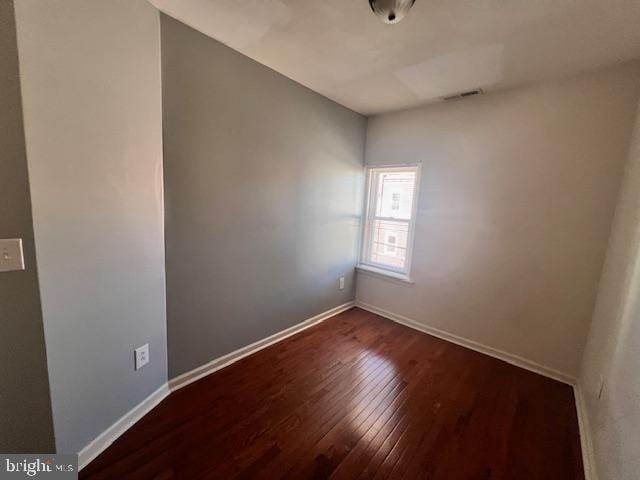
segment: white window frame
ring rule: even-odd
[[[360,260],[358,268],[361,272],[388,277],[406,282],[412,283],[410,276],[412,265],[415,230],[421,173],[421,163],[407,164],[373,165],[366,167],[365,209],[364,214]],[[415,171],[415,181],[411,211],[411,216],[410,220],[392,217],[376,217],[377,202],[376,189],[374,183],[375,173],[396,172],[405,172],[409,170]],[[408,223],[406,261],[404,268],[398,268],[370,261],[370,255],[372,232],[374,220],[400,221]]]

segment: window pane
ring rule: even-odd
[[[382,217],[388,217],[409,220],[411,215],[414,194],[415,172],[381,172],[376,175],[377,179],[376,186],[376,209],[375,216]]]
[[[371,238],[370,261],[374,263],[391,267],[395,269],[404,269],[407,251],[408,235],[408,223],[382,220],[372,220]]]

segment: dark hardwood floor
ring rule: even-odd
[[[444,480],[567,480],[584,479],[573,393],[571,387],[410,329],[360,309],[354,308],[259,352],[174,393],[152,411],[82,471],[79,478],[202,479],[379,479],[394,478]]]

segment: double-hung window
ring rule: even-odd
[[[388,273],[395,277],[408,279],[411,265],[411,255],[415,223],[420,165],[372,167],[367,167],[367,193],[363,240],[360,268],[380,273]]]

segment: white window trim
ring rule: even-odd
[[[360,264],[356,266],[356,269],[359,273],[395,283],[406,285],[413,285],[414,281],[408,276],[391,270],[386,270],[364,264]]]
[[[357,267],[358,271],[378,277],[384,277],[404,283],[412,284],[413,282],[410,276],[412,266],[416,219],[421,177],[421,162],[409,164],[396,164],[370,165],[366,167],[366,183],[363,221],[362,230],[362,241],[360,255],[360,261]],[[415,182],[411,209],[412,215],[408,223],[407,253],[404,269],[396,269],[388,266],[366,261],[369,257],[370,244],[369,240],[371,223],[376,215],[372,207],[374,191],[373,186],[373,170],[404,170],[408,168],[415,168],[416,172]],[[397,219],[389,218],[389,220],[397,221]]]

